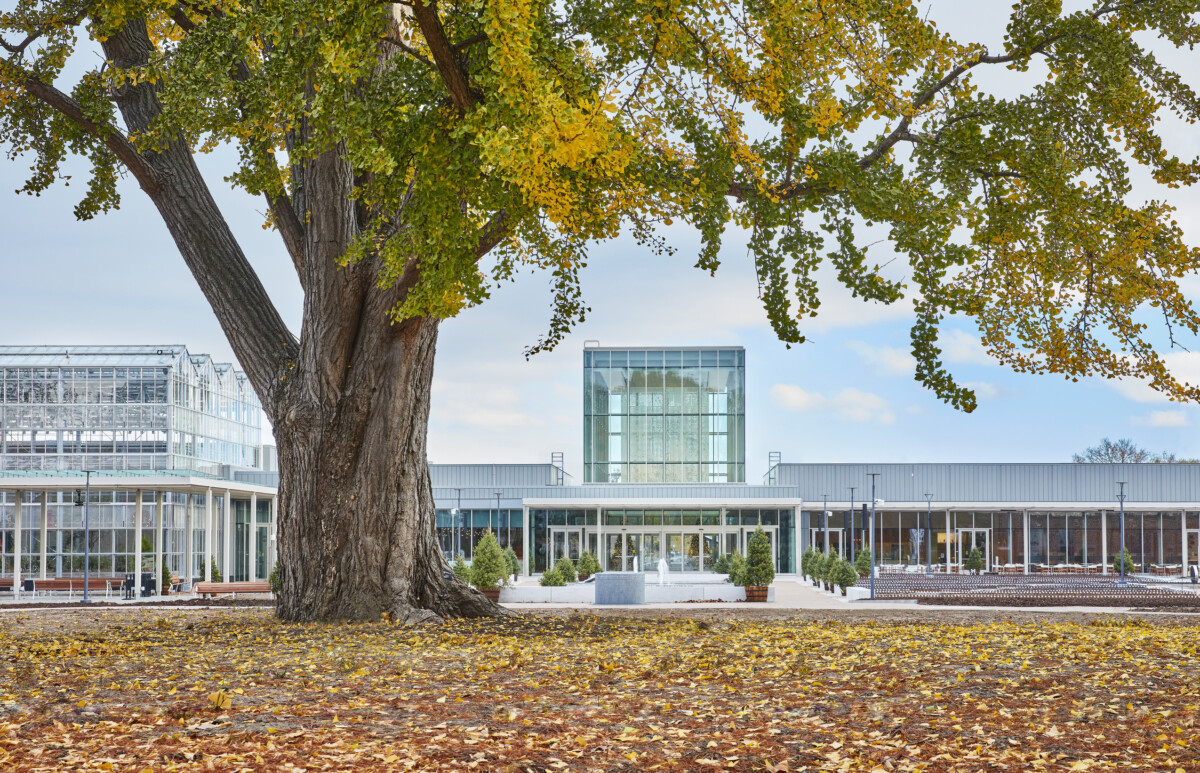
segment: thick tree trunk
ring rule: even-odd
[[[436,541],[434,504],[426,456],[426,434],[438,320],[423,318],[404,322],[396,334],[385,336],[365,367],[355,367],[338,399],[324,408],[306,405],[275,425],[281,473],[278,542],[283,587],[278,608],[280,618],[297,621],[328,619],[378,619],[383,612],[400,622],[425,622],[448,616],[484,616],[505,613],[453,576]]]

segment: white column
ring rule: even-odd
[[[18,490],[16,494],[13,525],[14,541],[13,589],[14,598],[19,597],[21,578],[22,537],[23,492]]]
[[[190,588],[193,576],[194,564],[193,521],[194,495],[188,492],[185,496],[184,539],[184,569],[180,575],[182,582],[187,584]]]
[[[166,589],[162,588],[162,570],[164,547],[164,498],[162,490],[156,492],[156,515],[155,524],[156,534],[154,575],[155,579],[155,586],[158,590],[158,595],[162,595]]]
[[[952,560],[953,544],[952,540],[953,534],[951,527],[951,513],[948,509],[945,513],[946,535],[946,551],[945,556],[946,572],[949,573]]]
[[[1109,574],[1108,544],[1107,517],[1107,510],[1101,510],[1101,528],[1102,562],[1102,574]]]
[[[526,576],[530,575],[530,568],[529,559],[531,554],[532,542],[532,537],[529,526],[529,511],[528,506],[523,505],[522,528],[522,574]],[[586,539],[586,529],[585,531],[585,541]]]
[[[270,497],[270,520],[268,528],[267,547],[267,558],[266,565],[269,578],[269,573],[274,567],[277,561],[277,541],[275,538],[277,534],[278,510],[278,495]]]
[[[40,567],[39,578],[46,579],[48,563],[48,552],[47,548],[48,532],[48,504],[50,492],[45,492],[42,500],[41,507],[40,542]]]
[[[1024,574],[1028,575],[1030,572],[1030,546],[1031,542],[1030,535],[1030,523],[1029,512],[1027,509],[1022,511],[1023,515],[1024,533]]]
[[[250,508],[247,538],[246,554],[247,562],[247,577],[248,581],[255,581],[255,564],[254,560],[257,525],[257,494],[252,492],[250,502]]]
[[[141,590],[142,586],[141,579],[143,559],[142,547],[143,535],[143,490],[137,490],[135,494],[135,529],[134,598],[141,598]]]
[[[212,582],[212,576],[211,572],[214,554],[213,541],[215,533],[214,521],[213,492],[211,488],[208,488],[205,495],[206,508],[204,525],[205,533],[204,545],[205,545],[203,562],[204,566],[204,582]]]
[[[233,547],[234,543],[234,520],[231,491],[225,490],[223,505],[224,515],[223,521],[224,525],[223,566],[223,581],[228,582],[232,581],[234,574]]]

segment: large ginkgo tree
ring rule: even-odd
[[[801,343],[804,319],[818,312],[817,268],[825,262],[856,296],[884,304],[911,297],[916,378],[950,404],[970,412],[976,400],[940,363],[938,328],[950,314],[972,319],[994,358],[1018,370],[1140,379],[1175,399],[1200,397],[1168,369],[1163,349],[1196,332],[1199,318],[1178,284],[1200,260],[1184,240],[1168,203],[1132,195],[1131,174],[1164,188],[1194,184],[1198,165],[1163,146],[1159,120],[1197,119],[1200,106],[1185,77],[1155,59],[1163,50],[1196,64],[1197,3],[1178,0],[1105,0],[1067,12],[1054,0],[1021,0],[1013,8],[1003,46],[993,49],[944,34],[909,0],[473,0],[401,3],[360,0],[20,0],[0,14],[0,138],[14,158],[34,165],[24,190],[35,194],[54,184],[70,155],[90,166],[89,184],[74,216],[87,219],[117,206],[123,174],[151,198],[263,402],[280,448],[280,615],[288,620],[495,614],[496,608],[453,577],[438,548],[425,442],[438,323],[487,298],[490,287],[531,266],[548,272],[553,290],[548,332],[531,350],[555,346],[587,309],[578,280],[590,245],[630,231],[651,259],[665,244],[659,223],[687,223],[701,235],[698,269],[716,271],[726,230],[745,229],[766,313],[781,340]],[[240,154],[231,182],[262,198],[304,290],[302,328],[288,330],[222,215],[194,156],[226,145]],[[864,229],[883,233],[907,264],[904,283],[884,276],[866,255]]]

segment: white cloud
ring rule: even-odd
[[[819,411],[836,413],[840,418],[851,421],[890,424],[894,423],[895,417],[887,400],[878,395],[853,388],[846,388],[829,397],[788,384],[775,384],[769,392],[777,405],[788,410],[803,412]]]
[[[887,376],[912,376],[915,369],[915,361],[910,352],[906,349],[898,347],[876,346],[860,341],[849,341],[845,344],[849,349],[855,352],[867,363],[872,366],[878,375]]]
[[[1023,394],[1020,390],[1015,389],[1002,385],[991,382],[963,382],[962,386],[973,390],[980,401],[989,401],[1019,397]]]
[[[1181,410],[1173,410],[1151,411],[1148,415],[1131,417],[1130,422],[1134,426],[1157,427],[1183,427],[1188,425],[1188,418],[1186,412]]]
[[[1162,356],[1167,367],[1178,380],[1195,385],[1200,385],[1200,352],[1168,352]],[[1125,379],[1114,379],[1107,381],[1109,386],[1127,399],[1140,403],[1167,403],[1171,402],[1167,396],[1152,389],[1143,380]]]
[[[974,335],[958,329],[950,329],[942,332],[939,338],[939,345],[942,349],[944,361],[948,363],[963,364],[998,365],[997,361],[988,355],[979,339]]]

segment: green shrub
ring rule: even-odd
[[[223,582],[222,577],[214,557],[211,557],[211,582]]]
[[[813,564],[814,578],[824,583],[830,582],[830,571],[837,556],[831,553],[817,553],[814,559]]]
[[[969,571],[977,573],[984,568],[984,561],[981,552],[976,548],[972,548],[968,553],[963,562],[963,568]]]
[[[741,587],[746,585],[747,562],[744,556],[739,552],[733,554],[730,560],[729,580],[733,585]]]
[[[871,557],[869,549],[864,548],[859,551],[854,563],[854,568],[860,576],[869,576],[871,571]]]
[[[811,579],[812,575],[812,562],[815,552],[811,547],[802,554],[801,563],[801,571],[802,577],[809,578]]]
[[[747,549],[745,585],[752,587],[766,587],[774,580],[775,572],[774,564],[771,553],[770,540],[762,529],[758,528],[750,538]]]
[[[506,566],[503,554],[494,534],[489,529],[475,546],[470,575],[472,585],[480,589],[489,589],[498,587],[505,579]]]
[[[1123,550],[1123,556],[1125,567],[1125,575],[1131,574],[1136,570],[1128,549]],[[1114,555],[1112,559],[1112,569],[1115,574],[1120,574],[1121,570],[1121,555]]]
[[[842,587],[842,594],[845,595],[846,589],[855,585],[858,579],[858,574],[855,568],[850,562],[839,559],[833,569],[831,579],[834,585]]]
[[[564,555],[557,560],[553,568],[561,577],[566,582],[576,582],[577,578],[577,572],[574,564],[568,556]]]
[[[580,557],[578,563],[577,570],[580,575],[594,575],[601,572],[601,568],[598,559],[589,551],[584,550]]]
[[[521,571],[521,567],[520,560],[511,546],[504,549],[504,555],[508,576],[511,577],[519,575]]]
[[[282,585],[281,570],[279,562],[277,561],[269,574],[268,581],[272,592],[277,598],[280,594]]]
[[[712,566],[712,572],[720,574],[729,574],[730,566],[729,556],[722,554],[717,557]]]
[[[466,563],[462,555],[458,554],[451,566],[452,571],[457,578],[463,582],[469,584],[471,580],[470,573],[470,568]]]
[[[558,572],[556,567],[544,573],[540,579],[540,585],[546,587],[552,587],[565,586],[566,582]]]

